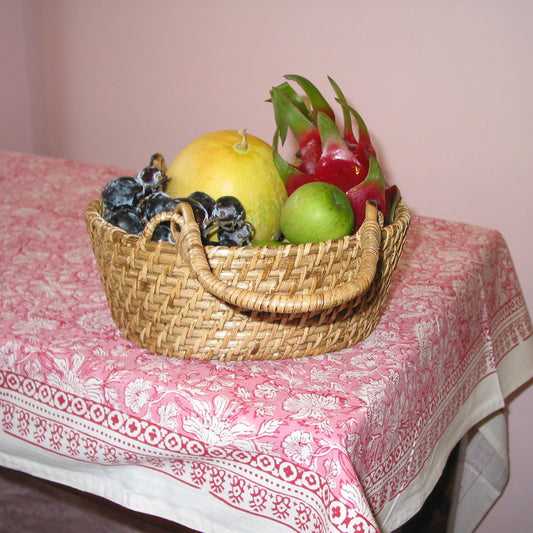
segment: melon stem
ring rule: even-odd
[[[241,136],[241,140],[239,143],[235,144],[235,149],[240,152],[242,153],[248,151],[248,146],[246,134],[246,129],[240,129],[242,130],[238,130],[238,132]]]

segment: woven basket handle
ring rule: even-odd
[[[187,258],[193,272],[202,286],[213,295],[226,302],[245,309],[273,313],[299,313],[317,311],[333,308],[348,302],[367,291],[374,278],[377,267],[381,237],[381,229],[377,221],[378,213],[376,206],[369,202],[366,206],[366,217],[360,229],[361,261],[357,277],[353,280],[329,289],[320,290],[310,294],[298,294],[287,295],[276,293],[263,293],[229,285],[215,276],[212,272],[207,258],[198,225],[195,220],[191,206],[185,202],[181,202],[174,213],[162,213],[153,218],[147,225],[141,239],[151,238],[154,229],[161,221],[170,220],[174,235],[183,256]],[[179,226],[179,234],[175,229],[175,225]]]

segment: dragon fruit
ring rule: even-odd
[[[361,223],[366,201],[374,201],[385,218],[385,223],[389,223],[392,219],[395,207],[402,196],[395,185],[388,186],[383,175],[367,126],[359,113],[347,101],[338,84],[328,75],[328,79],[336,95],[335,101],[339,104],[342,111],[343,121],[342,130],[337,127],[335,113],[333,109],[319,90],[310,80],[298,75],[286,75],[283,83],[270,89],[270,100],[273,106],[276,129],[274,137],[274,162],[290,196],[301,185],[315,181],[331,183],[345,192],[352,205],[357,229]],[[283,158],[279,152],[279,143],[285,144],[289,130],[296,139],[297,149],[294,159],[290,162]],[[300,96],[288,81],[295,82],[304,95]],[[353,126],[357,127],[357,137]]]

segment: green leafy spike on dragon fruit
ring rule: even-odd
[[[343,116],[344,125],[343,134],[344,139],[353,151],[358,143],[357,139],[354,133],[353,128],[351,117],[351,112],[347,107],[348,103],[339,85],[328,75],[328,79],[334,90],[337,96],[336,100],[342,104],[347,104],[342,106]]]
[[[332,108],[325,98],[315,85],[307,79],[302,76],[296,75],[292,75],[285,75],[284,77],[289,80],[294,81],[299,84],[304,91],[309,101],[314,114],[315,121],[317,119],[318,113],[322,112],[328,116],[335,122],[335,114]]]
[[[270,92],[276,123],[280,138],[283,144],[286,137],[287,128],[291,130],[298,143],[299,160],[301,160],[300,169],[306,173],[313,173],[321,153],[321,146],[320,135],[317,127],[294,103],[287,95],[284,91],[274,87]]]
[[[305,175],[299,169],[294,166],[290,164],[284,159],[281,156],[277,151],[274,151],[273,156],[275,165],[284,183],[287,185],[287,182],[292,178],[293,178]]]
[[[279,138],[284,145],[289,127],[289,120],[295,121],[292,125],[291,131],[294,129],[299,130],[304,127],[300,122],[297,116],[293,117],[289,108],[290,103],[295,108],[312,124],[313,120],[313,115],[301,97],[287,82],[283,83],[273,88],[270,92],[271,98],[267,101],[272,102],[273,106],[275,120],[279,134]]]
[[[373,156],[376,156],[376,152],[371,140],[371,138],[366,124],[361,116],[353,107],[338,99],[336,99],[342,107],[348,110],[356,120],[359,132],[359,137],[358,144],[356,148],[356,153],[368,159]]]
[[[314,121],[314,115],[312,110],[308,106],[304,100],[289,83],[285,81],[274,88],[279,91],[284,93],[291,101],[310,121]]]

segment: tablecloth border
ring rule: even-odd
[[[1,426],[6,434],[61,456],[99,465],[136,464],[156,470],[192,487],[208,492],[228,505],[293,527],[298,532],[310,531],[323,532],[322,524],[328,524],[339,532],[351,531],[355,528],[368,533],[376,531],[375,525],[334,497],[325,478],[285,459],[241,450],[207,449],[203,443],[132,416],[127,416],[108,407],[28,378],[0,370],[0,406]],[[248,483],[249,500],[245,503],[242,483]]]

